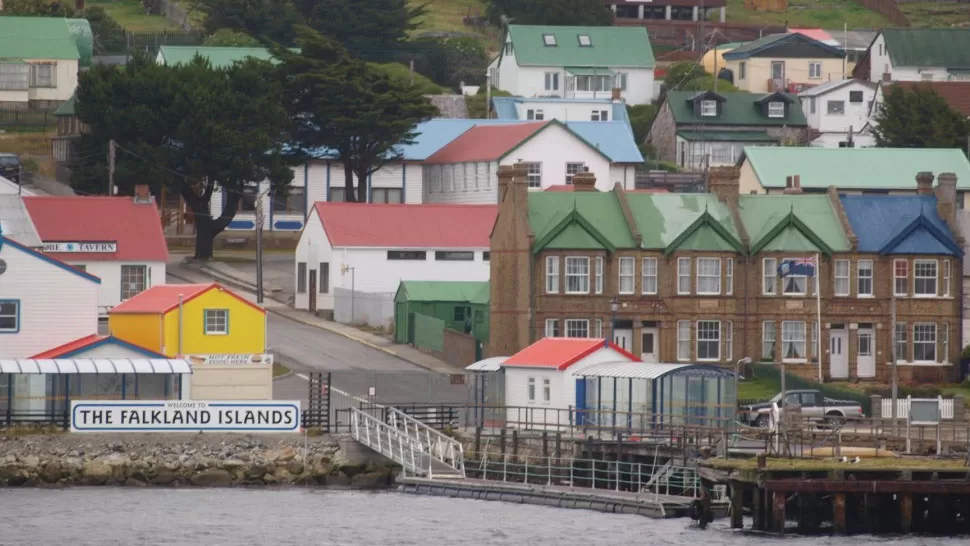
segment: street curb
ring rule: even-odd
[[[279,376],[274,376],[273,379],[274,382],[280,380],[285,379],[292,376],[296,373],[294,370],[290,369],[289,371]]]

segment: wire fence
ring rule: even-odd
[[[7,130],[18,128],[41,129],[54,128],[57,124],[57,118],[52,111],[30,110],[0,110],[0,128]]]

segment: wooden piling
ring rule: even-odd
[[[474,449],[476,456],[483,460],[485,459],[485,455],[481,453],[481,445],[482,427],[478,426],[480,427],[476,427],[475,432]]]
[[[732,482],[730,486],[731,488],[730,508],[731,528],[734,529],[743,529],[743,488],[739,482]]]
[[[846,534],[847,530],[846,509],[846,495],[843,493],[836,493],[832,495],[833,503],[833,529],[836,534]]]
[[[778,491],[773,492],[772,507],[772,530],[779,534],[784,534],[785,530],[786,516],[786,492]]]
[[[766,494],[760,487],[754,487],[752,491],[753,495],[752,506],[753,529],[756,530],[762,531],[766,529],[764,507],[764,501],[763,499]]]

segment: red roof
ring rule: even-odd
[[[213,289],[220,289],[265,314],[264,309],[248,301],[231,291],[224,288],[216,282],[207,284],[182,284],[160,285],[154,286],[110,309],[109,314],[164,314],[177,308],[179,304],[179,294],[181,294],[183,304]]]
[[[560,371],[564,370],[575,363],[598,350],[606,348],[605,344],[603,339],[546,337],[538,341],[516,353],[504,362],[502,366],[555,368]],[[611,342],[608,347],[631,361],[638,361],[638,358]]]
[[[67,343],[30,357],[32,359],[53,359],[60,358],[80,350],[103,343],[113,343],[132,348],[144,353],[146,357],[168,358],[162,354],[129,342],[109,336],[94,334]]]
[[[419,248],[453,249],[457,248],[486,249],[490,247],[490,234],[496,219],[498,205],[402,204],[365,204],[357,203],[317,202],[314,207],[332,247]]]
[[[500,125],[478,125],[474,126],[426,159],[424,163],[429,164],[442,164],[487,161],[495,161],[518,146],[524,141],[536,133],[550,122],[527,123]]]
[[[895,82],[891,85],[898,86],[907,91],[912,91],[917,88],[922,89],[930,89],[940,95],[949,106],[954,110],[966,116],[970,116],[970,82],[964,81],[921,81],[917,82]]]
[[[820,28],[789,28],[789,33],[796,33],[824,43],[835,41],[832,35]]]
[[[158,210],[153,204],[136,204],[131,197],[41,196],[23,197],[26,207],[42,241],[46,243],[57,242],[115,242],[117,246],[115,253],[46,253],[46,255],[62,260],[76,261],[82,258],[87,261],[142,261],[167,262],[169,258],[168,248],[161,224]]]

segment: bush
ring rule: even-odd
[[[409,67],[399,63],[392,63],[370,63],[371,67],[385,72],[391,80],[407,85],[411,82],[411,75]],[[413,77],[413,85],[423,94],[427,95],[440,94],[446,91],[446,90],[415,70]]]
[[[486,87],[482,86],[476,95],[465,96],[466,107],[469,119],[484,119],[486,115]],[[512,94],[492,87],[491,92],[491,97],[512,96]]]
[[[470,37],[444,38],[424,37],[407,43],[400,54],[403,63],[413,60],[415,64],[415,70],[425,75],[437,84],[454,90],[458,89],[462,82],[466,85],[481,85],[485,83],[485,75],[488,62],[487,55],[483,44],[479,39]]]

